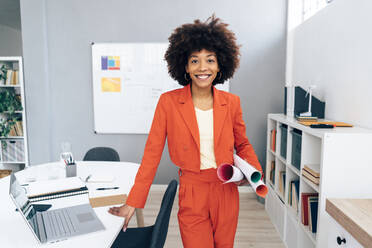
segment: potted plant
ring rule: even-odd
[[[19,116],[20,115],[15,112],[23,110],[21,102],[19,98],[16,94],[15,88],[1,88],[0,91],[0,137],[8,137],[9,134],[13,126],[15,125],[17,120]],[[6,149],[6,142],[2,140],[2,144],[4,149]]]

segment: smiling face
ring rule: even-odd
[[[194,52],[189,56],[187,65],[186,66],[186,72],[189,73],[190,77],[192,81],[192,87],[203,89],[211,87],[213,82],[217,75],[220,70],[219,68],[216,53],[202,49],[203,50]]]

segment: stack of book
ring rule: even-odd
[[[22,121],[16,121],[15,125],[13,126],[12,127],[9,133],[9,136],[23,136],[23,130]]]
[[[296,117],[297,121],[301,121],[304,122],[308,121],[313,122],[318,120],[318,118],[314,116],[300,116],[296,115]]]
[[[11,69],[7,70],[5,83],[4,85],[19,85],[19,71],[17,70],[9,70]]]
[[[302,193],[301,196],[302,204],[301,213],[302,219],[302,223],[304,226],[308,226],[310,231],[314,233],[316,233],[317,229],[317,222],[318,204],[319,196],[318,198],[318,193]]]
[[[284,171],[280,171],[279,174],[279,190],[282,194],[282,196],[284,196],[285,188],[286,176],[286,172]]]
[[[271,150],[275,152],[276,142],[276,129],[272,129],[274,130],[271,130],[271,135],[270,146]]]
[[[270,180],[274,186],[275,184],[275,161],[271,161],[270,176]]]
[[[296,212],[298,211],[299,201],[299,180],[294,180],[290,182],[290,187],[288,191],[288,199],[289,205],[293,207],[296,211]]]
[[[302,170],[302,175],[307,179],[317,185],[319,185],[320,177],[319,169],[319,165],[315,165],[309,164],[307,166],[306,164]]]

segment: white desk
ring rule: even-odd
[[[90,193],[96,196],[102,195],[123,194],[128,194],[134,182],[135,176],[139,167],[139,164],[123,162],[91,162],[85,161],[83,162],[77,162],[77,176],[84,179],[90,174],[107,174],[114,175],[114,181],[110,183],[86,183]],[[40,247],[40,246],[22,217],[19,213],[15,211],[15,207],[9,195],[9,184],[10,176],[0,179],[0,247],[15,247],[19,248],[30,247]],[[56,243],[44,245],[42,247],[96,247],[98,248],[109,247],[121,229],[123,223],[123,219],[112,215],[107,212],[109,207],[94,208],[97,215],[104,225],[106,230],[76,237]],[[28,179],[33,178],[37,180],[49,180],[53,178],[61,178],[65,176],[64,165],[58,162],[29,167],[25,170],[16,173],[17,178],[21,184],[27,183]],[[95,189],[98,187],[112,186],[113,184],[120,187],[118,190],[97,192]]]

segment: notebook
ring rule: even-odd
[[[26,189],[28,198],[32,202],[47,200],[64,197],[82,194],[88,194],[88,189],[83,181],[76,177],[69,177],[65,178],[53,180],[41,181],[33,182],[28,185]]]

